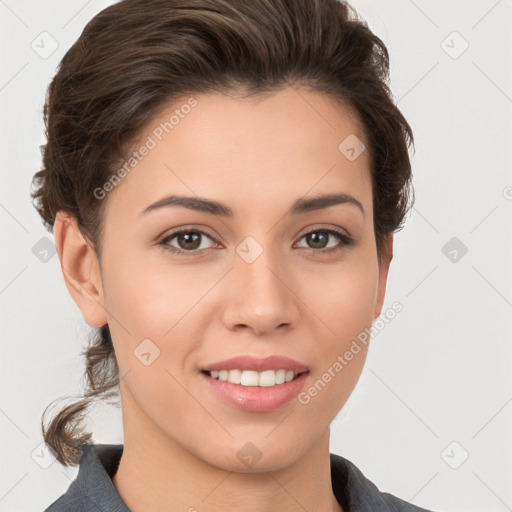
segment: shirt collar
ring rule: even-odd
[[[130,512],[111,480],[117,470],[123,450],[123,444],[94,444],[82,446],[83,455],[80,462],[78,475],[66,493],[70,499],[88,500],[101,511],[116,512]],[[378,490],[377,486],[367,479],[353,463],[339,455],[330,453],[331,469],[331,480],[334,495],[343,508],[345,512],[393,512],[386,502],[385,495]]]

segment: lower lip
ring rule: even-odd
[[[269,387],[251,386],[244,386],[212,378],[208,374],[200,373],[203,379],[216,394],[225,400],[230,404],[242,410],[257,412],[269,412],[277,409],[294,398],[300,392],[304,385],[308,372],[305,372],[293,380],[285,383]]]

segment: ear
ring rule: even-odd
[[[100,327],[108,323],[104,307],[104,294],[99,263],[94,250],[84,238],[80,231],[75,217],[63,211],[58,211],[56,217],[53,229],[55,244],[66,286],[76,304],[79,308],[86,323],[92,327]]]
[[[388,236],[383,248],[382,255],[379,264],[379,279],[377,297],[374,314],[374,320],[381,314],[382,308],[384,303],[388,273],[390,264],[393,257],[393,241],[394,233],[392,233]]]

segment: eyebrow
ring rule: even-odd
[[[139,215],[142,216],[150,212],[161,208],[177,206],[186,208],[192,210],[230,218],[234,217],[233,209],[217,201],[207,199],[201,197],[170,195],[159,200],[145,208]],[[347,204],[356,206],[365,217],[365,212],[361,203],[351,195],[344,193],[339,193],[335,194],[329,194],[306,199],[301,198],[295,201],[289,212],[291,216],[322,209],[341,204]]]

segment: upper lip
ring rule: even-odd
[[[262,358],[245,355],[231,358],[213,363],[201,368],[202,371],[210,371],[233,370],[235,369],[262,372],[268,370],[277,370],[282,369],[296,373],[301,373],[309,370],[307,366],[286,356],[274,355]]]

